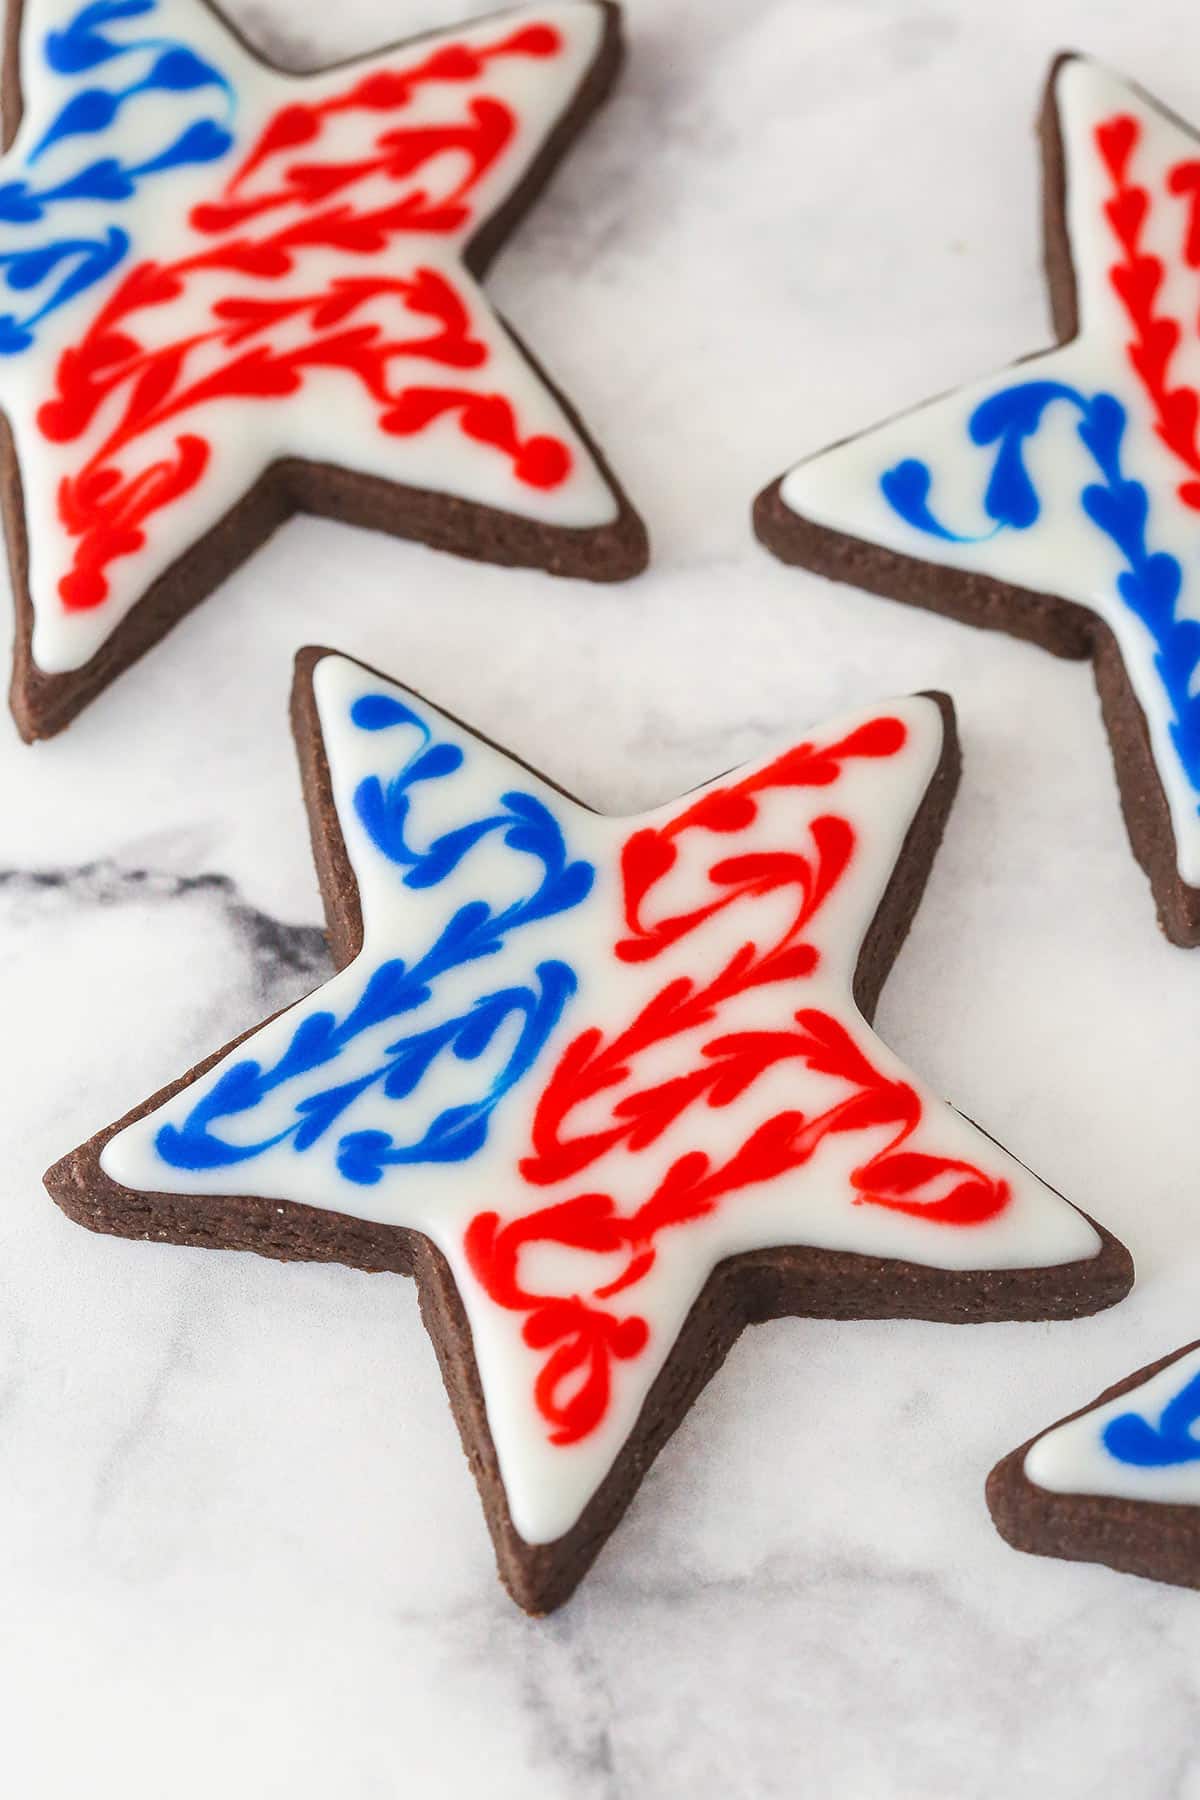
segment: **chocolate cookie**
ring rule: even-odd
[[[1200,347],[1195,321],[1200,250],[1200,148],[1195,135],[1143,93],[1087,59],[1067,55],[1052,68],[1042,116],[1046,263],[1054,324],[1062,345],[800,462],[759,496],[754,511],[757,534],[781,559],[939,613],[1023,636],[1065,657],[1092,657],[1132,848],[1149,876],[1163,930],[1182,946],[1200,942]]]
[[[550,0],[432,34],[314,74],[286,75],[259,59],[207,0],[125,0],[117,6],[10,0],[3,94],[6,151],[0,172],[0,398],[4,412],[4,513],[17,615],[11,708],[27,741],[55,733],[296,510],[319,512],[482,560],[601,580],[625,579],[646,565],[646,533],[572,410],[486,301],[478,279],[612,84],[621,56],[618,10],[606,0]]]
[[[1200,1343],[1192,1343],[1131,1375],[1003,1459],[989,1476],[986,1497],[998,1530],[1016,1548],[1047,1556],[1104,1563],[1114,1569],[1192,1588],[1200,1587],[1200,1438],[1194,1434],[1200,1415]]]
[[[230,1045],[58,1163],[45,1178],[52,1196],[77,1221],[101,1231],[413,1273],[509,1590],[522,1606],[541,1613],[568,1597],[630,1501],[647,1468],[745,1324],[778,1316],[960,1320],[1072,1318],[1119,1301],[1133,1280],[1128,1252],[908,1073],[864,1022],[913,917],[957,782],[958,754],[950,702],[924,695],[860,711],[638,819],[600,817],[381,674],[334,652],[307,649],[299,656],[292,711],[337,975],[316,993]]]

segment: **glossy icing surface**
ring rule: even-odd
[[[1031,1447],[1023,1463],[1026,1479],[1052,1492],[1100,1495],[1163,1503],[1200,1504],[1200,1437],[1195,1430],[1200,1419],[1200,1347],[1175,1360],[1137,1388],[1044,1434]]]
[[[1080,332],[1073,342],[922,407],[794,467],[783,480],[782,497],[793,510],[819,524],[906,554],[1083,604],[1111,626],[1147,720],[1154,757],[1170,809],[1181,877],[1200,885],[1200,706],[1194,692],[1200,657],[1200,144],[1147,96],[1089,60],[1074,58],[1061,65],[1055,87],[1066,161],[1066,215],[1077,281]]]
[[[617,513],[612,492],[556,400],[513,343],[461,261],[463,249],[520,183],[601,51],[604,13],[590,0],[524,7],[306,77],[285,76],[261,65],[201,0],[25,0],[20,43],[24,113],[15,143],[0,164],[0,396],[19,454],[28,535],[34,662],[49,673],[86,663],[150,584],[235,504],[273,460],[305,457],[564,527],[602,526]]]
[[[592,814],[415,698],[344,657],[318,663],[314,687],[339,819],[361,895],[365,940],[359,957],[316,993],[268,1024],[172,1100],[111,1140],[102,1157],[107,1174],[130,1189],[293,1200],[427,1233],[450,1261],[469,1316],[490,1423],[516,1528],[533,1543],[569,1530],[613,1462],[708,1273],[723,1256],[786,1243],[855,1251],[948,1269],[1049,1266],[1094,1256],[1100,1240],[1078,1213],[913,1078],[864,1024],[849,995],[860,946],[943,749],[936,703],[916,697],[835,722],[677,801],[630,821]]]

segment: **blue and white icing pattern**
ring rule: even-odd
[[[1200,621],[1177,612],[1186,574],[1179,558],[1147,542],[1151,498],[1143,483],[1128,476],[1121,457],[1129,421],[1124,404],[1109,392],[1086,395],[1058,381],[1039,379],[1017,382],[978,403],[967,423],[971,444],[995,449],[995,458],[981,503],[991,525],[976,534],[950,529],[931,504],[933,475],[927,463],[911,457],[882,473],[879,488],[895,513],[918,531],[951,544],[991,544],[1001,532],[1034,530],[1042,517],[1042,503],[1026,462],[1026,446],[1041,431],[1048,409],[1061,404],[1077,413],[1076,433],[1093,466],[1078,497],[1083,514],[1118,550],[1125,564],[1115,579],[1119,598],[1144,625],[1153,642],[1155,668],[1169,713],[1168,732],[1191,790],[1200,798],[1200,695],[1193,690],[1200,659]]]
[[[1097,127],[1118,114],[1138,121],[1137,178],[1164,201],[1146,212],[1143,251],[1163,265],[1156,305],[1163,314],[1196,320],[1200,283],[1180,254],[1187,212],[1167,192],[1167,170],[1196,151],[1196,139],[1133,87],[1096,65],[1077,58],[1061,66],[1055,86],[1067,166],[1066,212],[1078,286],[1079,334],[1071,343],[918,408],[795,466],[783,479],[780,496],[789,508],[819,526],[923,560],[1077,603],[1098,615],[1113,631],[1149,727],[1152,751],[1170,809],[1180,874],[1192,886],[1200,883],[1200,513],[1179,499],[1181,469],[1157,429],[1153,406],[1129,362],[1130,323],[1109,275],[1120,254],[1105,215],[1110,181],[1094,146]],[[1200,331],[1191,331],[1173,353],[1171,380],[1200,386]]]
[[[0,356],[19,356],[33,345],[37,328],[48,316],[101,281],[130,256],[131,237],[122,212],[141,186],[173,170],[220,161],[233,146],[234,91],[224,72],[189,45],[155,32],[156,0],[90,0],[59,25],[33,34],[32,58],[42,64],[53,94],[47,123],[39,125],[16,162],[7,158],[0,186],[0,279],[10,303],[0,314]],[[122,151],[133,129],[141,144],[135,158]],[[144,136],[131,114],[146,113]]]
[[[375,1185],[389,1166],[466,1162],[484,1146],[493,1110],[532,1067],[578,986],[575,969],[560,958],[522,959],[526,978],[485,986],[466,1006],[438,1004],[456,974],[511,970],[517,935],[581,904],[593,887],[595,867],[569,855],[561,828],[542,799],[519,788],[505,789],[481,818],[471,814],[419,841],[427,785],[444,783],[452,807],[467,756],[459,744],[438,737],[424,714],[389,692],[361,694],[347,710],[351,729],[378,741],[377,756],[388,772],[363,774],[353,791],[354,814],[369,843],[408,892],[455,892],[437,932],[408,957],[359,958],[347,1007],[302,1009],[279,1056],[265,1063],[251,1057],[234,1059],[177,1122],[163,1123],[154,1141],[160,1159],[174,1169],[193,1173],[249,1164],[285,1143],[300,1157],[333,1138],[337,1174],[354,1185]],[[358,1101],[382,1101],[384,1114],[416,1095],[439,1058],[490,1068],[479,1092],[433,1113],[428,1122],[397,1135],[376,1125],[341,1128]],[[292,1095],[289,1121],[262,1138],[238,1132],[282,1088]],[[513,874],[523,891],[500,902],[492,892]],[[376,1045],[383,1046],[364,1058],[354,1055],[361,1041]]]
[[[105,1168],[126,1185],[185,1193],[256,1194],[293,1200],[438,1233],[444,1195],[463,1193],[464,1165],[498,1153],[515,1172],[535,1094],[529,1078],[549,1071],[596,971],[600,934],[620,929],[617,874],[602,822],[412,695],[346,659],[327,655],[315,667],[314,688],[338,818],[360,896],[362,951],[315,994],[270,1022],[154,1116],[119,1135],[105,1150]]]
[[[1200,1505],[1200,1350],[1199,1346],[1173,1361],[1138,1387],[1043,1434],[1027,1452],[1023,1471],[1030,1482],[1051,1492],[1087,1494],[1168,1503]]]

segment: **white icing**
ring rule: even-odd
[[[1105,1428],[1116,1418],[1135,1413],[1157,1428],[1164,1408],[1200,1373],[1200,1347],[1167,1365],[1147,1381],[1116,1398],[1044,1433],[1030,1448],[1022,1465],[1027,1480],[1052,1493],[1074,1493],[1153,1502],[1200,1505],[1200,1460],[1156,1467],[1127,1462],[1113,1455],[1104,1443]]]
[[[624,933],[618,854],[636,827],[665,823],[696,802],[696,793],[632,821],[590,814],[431,708],[340,656],[317,664],[314,687],[339,819],[362,899],[365,943],[360,957],[310,998],[263,1027],[198,1083],[113,1138],[103,1153],[103,1169],[126,1188],[297,1201],[428,1234],[451,1262],[470,1322],[490,1422],[515,1526],[529,1543],[555,1540],[573,1525],[616,1457],[696,1295],[716,1262],[741,1250],[792,1244],[868,1253],[946,1269],[1049,1267],[1095,1256],[1100,1240],[1088,1221],[911,1076],[860,1019],[849,995],[857,954],[943,747],[941,715],[932,701],[915,697],[829,725],[805,740],[830,745],[866,719],[901,719],[908,737],[893,756],[846,761],[833,784],[767,790],[756,820],[739,833],[685,835],[653,917],[685,908],[714,857],[809,845],[810,822],[833,812],[853,822],[858,846],[841,880],[803,935],[821,954],[812,975],[747,990],[641,1071],[655,1081],[688,1069],[714,1035],[753,1029],[788,1030],[798,1008],[822,1008],[842,1022],[876,1068],[911,1083],[926,1113],[907,1147],[959,1158],[1012,1185],[1009,1206],[983,1224],[952,1227],[855,1201],[849,1173],[893,1139],[888,1125],[830,1135],[806,1164],[778,1178],[735,1190],[710,1215],[661,1233],[652,1271],[614,1306],[650,1321],[651,1341],[643,1355],[615,1363],[612,1405],[601,1426],[571,1446],[554,1445],[531,1397],[544,1357],[521,1339],[522,1315],[492,1303],[469,1267],[462,1242],[469,1220],[490,1209],[507,1221],[587,1191],[612,1194],[624,1215],[645,1200],[684,1151],[702,1149],[717,1167],[767,1118],[792,1107],[811,1117],[845,1095],[845,1084],[791,1061],[777,1066],[726,1106],[694,1106],[658,1140],[635,1153],[612,1147],[578,1177],[533,1187],[520,1178],[537,1100],[565,1045],[590,1025],[611,1036],[673,977],[711,978],[746,940],[770,944],[782,920],[777,899],[741,900],[649,962],[618,962],[611,947]],[[163,1124],[179,1125],[230,1064],[250,1058],[272,1067],[303,1017],[324,1009],[341,1019],[363,990],[365,971],[394,956],[411,966],[459,906],[483,895],[495,909],[529,892],[529,868],[491,836],[440,886],[408,888],[365,831],[352,799],[361,780],[402,766],[412,743],[351,727],[350,708],[363,694],[399,695],[465,757],[458,774],[415,790],[407,841],[424,845],[471,817],[488,818],[511,788],[539,798],[560,822],[568,855],[595,863],[596,885],[583,904],[512,933],[502,952],[455,970],[435,992],[438,1018],[504,985],[527,983],[538,963],[559,958],[577,970],[579,985],[536,1065],[493,1112],[486,1144],[469,1161],[388,1167],[376,1186],[353,1185],[339,1173],[334,1151],[345,1131],[383,1130],[410,1144],[444,1108],[465,1102],[508,1056],[511,1037],[465,1066],[443,1057],[408,1098],[386,1101],[376,1087],[358,1097],[327,1139],[299,1153],[288,1139],[253,1160],[197,1174],[165,1163],[154,1144]],[[622,1260],[541,1244],[525,1253],[522,1279],[565,1295],[615,1276]],[[287,1129],[304,1084],[285,1083],[247,1119],[224,1120],[222,1136],[245,1145]],[[337,1066],[336,1080],[370,1071],[400,1030],[394,1018],[357,1042]],[[613,1096],[602,1094],[581,1108],[571,1130],[601,1129]],[[421,1030],[428,1014],[419,1008],[400,1023]]]
[[[522,356],[460,261],[463,244],[517,187],[594,62],[602,40],[603,12],[592,0],[553,0],[456,27],[323,73],[298,77],[265,69],[199,0],[157,0],[144,34],[182,39],[228,76],[236,92],[235,145],[218,163],[182,168],[144,184],[117,208],[86,201],[59,203],[54,214],[55,232],[95,236],[98,218],[117,220],[132,238],[132,252],[111,274],[44,321],[33,346],[0,362],[0,400],[12,427],[21,467],[30,556],[34,661],[49,674],[78,668],[92,656],[159,574],[224,515],[269,464],[283,455],[311,459],[564,527],[599,527],[616,517],[614,494],[553,395]],[[503,40],[525,23],[547,23],[562,35],[562,49],[551,58],[510,57],[494,60],[479,79],[423,85],[401,114],[347,113],[320,142],[321,160],[361,158],[387,124],[453,123],[467,119],[472,101],[482,95],[506,102],[518,117],[517,133],[472,193],[467,227],[454,234],[407,232],[376,257],[308,249],[290,274],[267,279],[224,273],[193,279],[182,299],[133,314],[134,327],[145,344],[170,342],[208,319],[207,303],[225,295],[278,297],[313,293],[331,276],[407,275],[422,267],[446,273],[469,306],[473,334],[486,343],[487,359],[476,368],[450,368],[416,358],[404,368],[416,385],[461,387],[512,399],[523,437],[551,434],[571,450],[572,472],[558,487],[539,489],[515,478],[509,458],[464,436],[451,415],[410,436],[387,435],[378,428],[379,404],[341,370],[310,369],[298,394],[284,398],[211,401],[139,438],[135,468],[172,455],[179,431],[198,431],[214,449],[199,485],[147,520],[145,548],[110,564],[108,599],[92,610],[65,610],[57,585],[70,566],[72,548],[55,513],[60,481],[80,468],[113,426],[112,408],[104,408],[81,437],[65,445],[49,442],[36,425],[37,408],[52,395],[58,356],[81,336],[130,267],[148,258],[162,265],[208,246],[186,223],[195,203],[212,200],[275,111],[296,98],[308,102],[341,92],[371,70],[406,67],[443,42],[481,47]],[[79,10],[74,0],[26,0],[22,28],[23,117],[15,143],[0,163],[0,182],[25,176],[27,158],[63,99],[63,84],[49,79],[40,48],[45,35]],[[122,113],[98,152],[137,162],[171,141],[171,96],[152,97]],[[410,184],[436,196],[451,191],[463,173],[462,157],[450,153],[419,170]],[[78,139],[53,147],[34,164],[40,182],[79,164]],[[394,309],[378,313],[393,337],[427,335],[433,321]],[[393,204],[402,190],[376,175],[363,192],[371,207]],[[1,248],[22,236],[13,226],[0,226]],[[300,212],[295,206],[267,216],[282,225]]]
[[[1080,332],[1073,342],[939,399],[797,465],[784,478],[781,497],[792,510],[817,524],[905,554],[1074,601],[1092,610],[1112,628],[1148,723],[1154,755],[1170,809],[1180,874],[1188,884],[1200,885],[1200,799],[1172,744],[1170,707],[1155,667],[1153,637],[1117,592],[1124,563],[1114,544],[1088,521],[1079,504],[1081,489],[1097,475],[1075,432],[1075,417],[1065,409],[1051,410],[1036,438],[1026,442],[1026,461],[1043,509],[1031,529],[1002,531],[980,543],[943,541],[910,525],[889,505],[880,488],[880,475],[906,457],[925,461],[933,473],[932,500],[939,517],[960,532],[987,532],[990,522],[981,502],[995,458],[995,446],[977,447],[967,437],[967,420],[981,400],[1020,381],[1044,380],[1116,395],[1129,416],[1122,453],[1123,473],[1144,484],[1149,493],[1148,546],[1177,556],[1186,574],[1177,616],[1200,620],[1200,514],[1179,502],[1175,491],[1189,473],[1159,438],[1151,405],[1126,356],[1131,324],[1108,278],[1122,254],[1103,211],[1112,183],[1093,142],[1095,126],[1119,113],[1136,117],[1143,133],[1130,162],[1128,179],[1149,189],[1154,199],[1143,229],[1142,253],[1160,258],[1166,273],[1154,309],[1184,322],[1183,339],[1170,366],[1172,384],[1200,385],[1200,337],[1193,332],[1198,276],[1183,263],[1184,202],[1166,193],[1165,173],[1173,163],[1197,156],[1197,140],[1136,89],[1094,63],[1077,57],[1061,66],[1055,86],[1067,168],[1067,222],[1078,286]]]

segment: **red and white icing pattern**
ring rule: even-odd
[[[614,494],[558,402],[515,345],[462,262],[463,249],[519,185],[599,56],[606,20],[593,0],[525,6],[315,75],[292,77],[263,68],[200,0],[156,0],[145,35],[180,40],[230,78],[234,145],[223,158],[147,180],[111,214],[132,240],[131,254],[103,280],[44,321],[31,348],[0,363],[0,397],[16,438],[28,532],[34,662],[47,673],[74,670],[89,659],[158,576],[225,515],[272,462],[288,456],[328,464],[562,527],[602,527],[617,515]],[[59,0],[26,0],[22,25],[23,120],[0,181],[29,174],[35,148],[61,100],[47,74],[41,45],[78,7]],[[166,97],[122,109],[101,147],[125,166],[150,158],[163,142]],[[55,228],[66,237],[96,232],[96,201],[59,202]],[[74,141],[35,158],[37,173],[53,174],[54,156],[79,155]]]
[[[444,885],[405,888],[364,827],[354,796],[380,769],[382,735],[347,723],[364,696],[392,694],[424,719],[434,742],[462,750],[462,764],[410,826],[420,843],[496,813],[498,797],[520,788],[555,815],[570,856],[592,862],[596,881],[581,904],[522,928],[520,940],[454,974],[456,1008],[553,960],[573,970],[578,987],[531,1070],[494,1110],[485,1143],[465,1159],[386,1167],[372,1186],[344,1179],[332,1143],[295,1148],[296,1082],[278,1089],[239,1130],[240,1141],[272,1146],[227,1168],[170,1168],[156,1149],[163,1127],[179,1130],[233,1062],[277,1068],[310,1002],[267,1024],[195,1084],[109,1142],[102,1165],[117,1182],[140,1191],[264,1195],[423,1231],[447,1257],[463,1298],[512,1519],[527,1542],[551,1542],[572,1527],[610,1468],[711,1269],[739,1251],[806,1245],[958,1270],[1059,1266],[1095,1256],[1100,1238],[1081,1215],[916,1080],[864,1023],[850,996],[859,951],[943,749],[943,721],[934,701],[915,697],[839,720],[684,798],[633,820],[592,815],[426,705],[342,657],[319,662],[314,685],[340,822],[363,902],[364,950],[315,997],[324,1013],[343,1020],[363,989],[363,971],[395,957],[411,969],[455,909],[485,895],[513,899],[511,857],[494,834]],[[463,1101],[463,1066],[443,1057],[416,1092],[382,1107],[375,1089],[338,1123],[414,1142],[424,1122]],[[354,1081],[398,1034],[393,1022],[332,1080]]]
[[[1195,136],[1136,87],[1085,58],[1063,62],[1054,83],[1066,167],[1066,220],[1077,287],[1079,330],[1072,342],[933,401],[795,465],[782,480],[781,497],[793,511],[820,526],[915,557],[1079,603],[1095,612],[1113,630],[1148,725],[1154,758],[1170,808],[1180,875],[1200,886],[1200,763],[1196,718],[1182,702],[1189,666],[1200,663],[1187,631],[1200,617],[1200,147]],[[972,442],[968,422],[982,403],[1017,383],[1058,383],[1088,395],[1111,394],[1127,415],[1121,448],[1121,476],[1146,490],[1145,551],[1177,560],[1182,576],[1178,598],[1153,628],[1121,593],[1129,572],[1117,545],[1080,503],[1082,491],[1099,479],[1070,408],[1053,408],[1020,448],[1041,508],[1031,528],[995,530],[982,502],[996,459],[996,444]],[[963,535],[939,537],[917,528],[889,503],[880,485],[883,474],[914,458],[932,472],[935,512]],[[1175,694],[1164,670],[1170,662]]]

